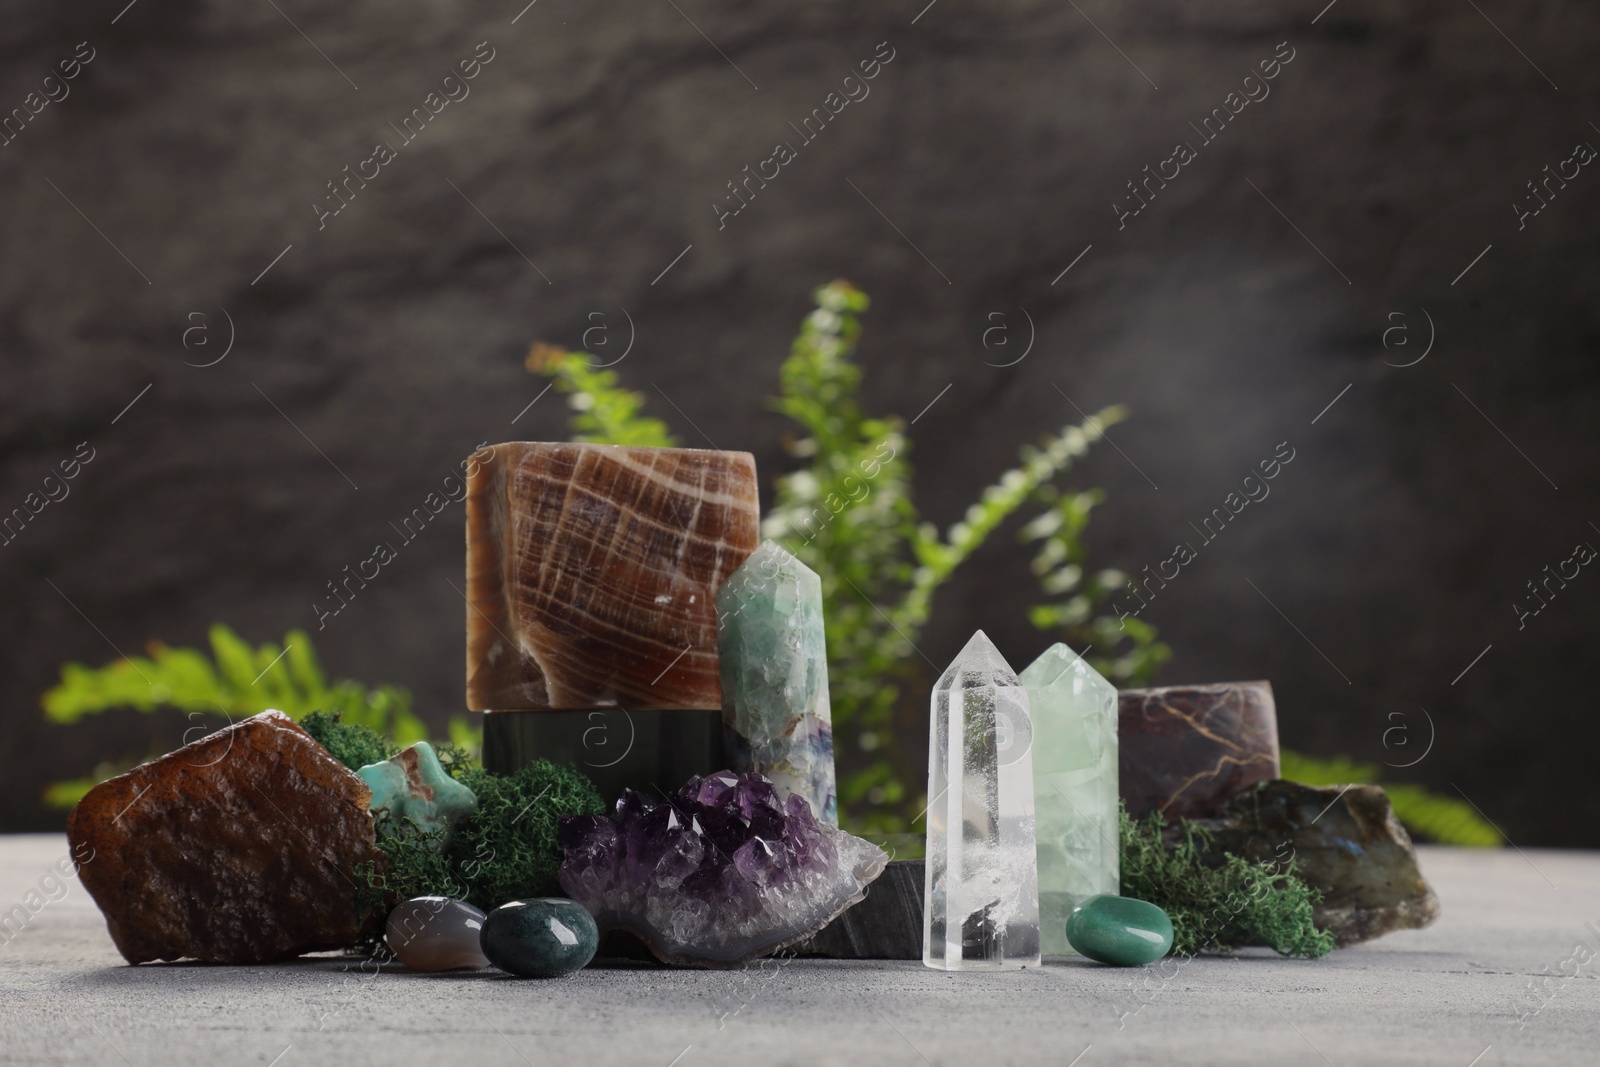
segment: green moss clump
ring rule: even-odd
[[[341,712],[314,711],[301,720],[300,725],[336,759],[352,771],[388,758],[395,751],[389,740],[377,732],[367,727],[344,723]]]
[[[1162,837],[1166,821],[1158,812],[1139,822],[1121,813],[1121,895],[1144,900],[1164,908],[1174,927],[1173,955],[1189,956],[1206,949],[1224,951],[1243,945],[1268,945],[1284,956],[1319,958],[1334,948],[1333,936],[1314,927],[1312,905],[1322,897],[1295,874],[1295,863],[1254,862],[1226,853],[1221,867],[1206,866],[1201,857],[1210,850],[1210,833],[1184,819],[1182,840],[1169,848]]]
[[[424,832],[411,822],[379,819],[378,844],[388,860],[382,867],[370,863],[359,866],[358,906],[364,914],[387,909],[400,900],[423,895],[441,895],[464,900],[486,911],[514,899],[562,894],[555,876],[562,859],[556,831],[562,816],[602,814],[606,805],[592,783],[575,768],[539,760],[509,776],[494,775],[461,760],[450,771],[478,797],[478,810],[456,831],[447,848],[439,852],[442,834]]]
[[[502,777],[480,769],[465,771],[459,779],[475,793],[480,804],[476,815],[459,831],[450,849],[467,881],[469,902],[486,910],[520,897],[562,895],[555,876],[563,858],[557,839],[558,823],[563,816],[603,814],[607,806],[592,782],[575,768],[540,759],[511,775]]]
[[[357,865],[354,870],[356,881],[355,903],[359,915],[380,920],[367,936],[350,947],[354,951],[371,954],[380,947],[384,930],[382,920],[397,903],[415,896],[438,895],[460,899],[465,896],[465,887],[460,883],[451,857],[440,850],[444,831],[427,832],[409,820],[399,822],[380,815],[375,822],[377,847],[384,857],[381,862],[369,861]]]

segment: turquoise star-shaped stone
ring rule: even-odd
[[[444,769],[429,742],[418,742],[387,760],[362,767],[358,773],[372,791],[371,810],[375,815],[386,813],[394,820],[408,819],[424,830],[450,832],[477,809],[478,799],[469,788],[451,777]]]

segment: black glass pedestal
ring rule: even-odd
[[[492,773],[509,774],[541,758],[574,766],[590,778],[610,806],[627,787],[657,798],[681,787],[690,777],[726,769],[721,710],[626,710],[614,709],[547,711],[489,711],[484,718],[483,766]]]

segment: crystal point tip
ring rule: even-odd
[[[935,687],[936,691],[948,689],[958,686],[969,687],[975,685],[1020,685],[1017,675],[991,640],[980,628],[973,635],[940,677]]]

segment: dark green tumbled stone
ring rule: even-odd
[[[559,898],[537,898],[509,902],[495,909],[484,922],[480,936],[483,953],[494,966],[518,976],[546,978],[561,976],[583,968],[594,957],[599,941],[598,929],[590,913],[581,905],[571,900]]]
[[[1066,931],[1068,941],[1081,954],[1096,961],[1117,966],[1139,966],[1162,958],[1171,948],[1174,934],[1170,918],[1160,907],[1142,900],[1110,895],[1098,895],[1086,899],[1077,906],[1067,920]]]

